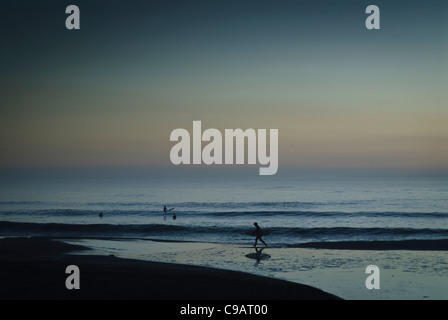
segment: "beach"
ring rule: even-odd
[[[305,243],[297,247],[293,247],[262,245],[256,248],[250,245],[221,244],[217,243],[110,239],[85,239],[83,240],[64,240],[72,244],[81,244],[90,247],[95,254],[112,255],[126,258],[215,268],[236,271],[308,285],[348,300],[448,300],[448,240],[392,241],[379,241],[340,243]],[[365,283],[368,276],[365,269],[371,265],[378,266],[380,274],[380,289],[367,289]]]
[[[279,301],[348,299],[355,300],[443,300],[448,298],[446,291],[448,287],[446,269],[448,253],[445,241],[426,242],[427,249],[432,244],[434,250],[419,250],[420,244],[406,250],[397,250],[394,243],[389,244],[388,250],[365,250],[365,243],[355,250],[341,249],[290,248],[259,248],[257,253],[254,247],[204,243],[95,239],[67,239],[63,241],[49,238],[28,237],[11,238],[0,239],[1,260],[0,265],[1,278],[0,295],[1,300],[157,300],[162,301],[185,300],[275,300]],[[366,277],[365,268],[372,264],[377,264],[381,271],[381,289],[369,291],[365,286]],[[69,275],[64,272],[68,265],[77,265],[80,271],[80,290],[68,290],[65,286],[65,281]]]
[[[303,176],[277,175],[274,180],[262,181],[245,176],[211,179],[207,176],[193,178],[153,179],[152,173],[144,170],[125,170],[118,175],[110,170],[84,170],[12,172],[0,178],[0,190],[4,199],[0,200],[1,260],[1,299],[142,299],[164,301],[200,299],[293,301],[297,299],[324,299],[335,296],[345,300],[448,300],[448,269],[447,190],[445,175],[377,175],[373,173],[358,176],[339,173],[333,175]],[[79,266],[81,275],[81,290],[67,290],[64,285],[67,275],[64,269],[69,265]],[[378,289],[369,289],[366,285],[368,266],[378,267]],[[257,248],[253,247],[255,237],[247,234],[254,229],[254,221],[267,233]],[[163,213],[164,204],[173,211]]]
[[[109,255],[92,255],[87,253],[74,255],[66,253],[73,251],[86,251],[84,247],[45,238],[5,238],[0,240],[1,259],[0,264],[1,283],[0,288],[0,299],[5,300],[69,300],[73,299],[124,300],[132,299],[159,300],[258,300],[337,299],[337,297],[312,287],[291,282],[239,272],[188,265],[152,262],[134,259],[124,259]],[[80,289],[68,290],[64,284],[69,275],[64,272],[68,265],[76,265],[80,270]]]
[[[298,318],[327,311],[336,316],[335,308],[321,308],[321,300],[334,300],[345,309],[339,317],[390,314],[390,308],[345,308],[348,300],[448,300],[448,114],[447,1],[379,1],[373,4],[357,0],[335,1],[78,1],[70,5],[65,1],[5,1],[1,1],[2,60],[0,109],[0,300],[11,304],[16,318],[23,311],[69,317],[76,307],[63,308],[47,307],[55,300],[88,300],[99,306],[99,314],[119,312],[150,318],[175,319],[172,314],[159,313],[161,306],[177,315],[196,315],[191,302],[254,304],[272,301],[289,304],[288,317],[279,317],[269,303],[269,314],[278,319]],[[142,300],[143,311],[96,303],[102,300]],[[46,300],[42,312],[20,306],[22,300]],[[302,309],[310,305],[312,313]]]

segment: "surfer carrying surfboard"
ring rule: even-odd
[[[165,215],[166,213],[175,209],[174,207],[169,209],[168,210],[165,204],[163,210]]]
[[[254,225],[256,229],[255,233],[256,237],[254,246],[258,245],[257,244],[258,239],[259,240],[266,246],[268,245],[262,240],[261,235],[262,237],[262,232],[260,227],[259,226],[257,222],[254,222]]]

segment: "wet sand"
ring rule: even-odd
[[[294,246],[294,247],[303,248],[328,249],[351,250],[420,250],[443,251],[448,251],[448,239],[438,239],[436,240],[412,240],[390,241],[346,241],[324,242],[310,242]]]
[[[188,265],[154,262],[120,258],[113,256],[85,254],[81,255],[66,254],[75,251],[89,250],[85,247],[45,238],[0,238],[0,300],[70,300],[74,299],[125,300],[131,299],[164,300],[293,300],[301,299],[326,300],[338,299],[338,297],[307,285],[240,272]],[[80,270],[80,289],[67,290],[65,283],[68,276],[65,272],[68,265],[77,265]]]
[[[447,299],[448,278],[446,240],[373,241],[369,242],[358,241],[350,243],[325,243],[303,244],[304,247],[294,246],[261,246],[257,252],[253,246],[244,245],[195,242],[182,242],[142,239],[66,239],[65,242],[90,247],[90,254],[107,255],[111,254],[122,258],[216,268],[236,271],[308,285],[348,300],[432,300]],[[381,290],[368,290],[365,285],[367,276],[365,268],[370,265],[377,265],[380,271]],[[86,254],[81,251],[73,253]],[[332,248],[322,248],[328,245]]]

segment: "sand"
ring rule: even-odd
[[[316,248],[328,246],[324,243],[310,244],[311,248],[294,246],[281,247],[269,246],[264,248],[258,259],[254,247],[249,245],[193,242],[156,241],[147,239],[64,239],[68,243],[86,246],[93,249],[88,253],[99,255],[114,255],[122,258],[216,268],[236,271],[308,285],[348,300],[446,300],[448,296],[448,254],[446,240],[420,240],[356,242],[352,243],[333,243],[330,248]],[[381,290],[368,290],[365,285],[367,276],[365,268],[370,265],[376,265],[381,270]],[[84,254],[87,251],[79,251],[73,253]]]
[[[0,300],[71,300],[75,299],[92,300],[141,300],[274,300],[332,300],[340,298],[316,288],[307,285],[241,272],[189,265],[155,262],[132,259],[125,259],[114,256],[87,254],[79,255],[67,254],[74,251],[87,250],[85,247],[66,243],[51,238],[0,238]],[[65,272],[68,265],[77,265],[80,271],[80,289],[67,290],[65,283],[68,276]]]

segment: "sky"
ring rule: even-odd
[[[0,53],[0,167],[129,166],[170,166],[171,132],[178,127],[191,131],[193,120],[201,120],[203,128],[279,129],[279,166],[298,167],[448,169],[448,24],[448,4],[444,1],[392,1],[334,0],[286,1],[282,0],[144,1],[17,1],[7,0],[0,3],[0,30],[2,45]],[[65,29],[65,8],[73,3],[80,8],[80,30]],[[365,26],[366,6],[376,4],[380,10],[380,30],[368,30]]]

